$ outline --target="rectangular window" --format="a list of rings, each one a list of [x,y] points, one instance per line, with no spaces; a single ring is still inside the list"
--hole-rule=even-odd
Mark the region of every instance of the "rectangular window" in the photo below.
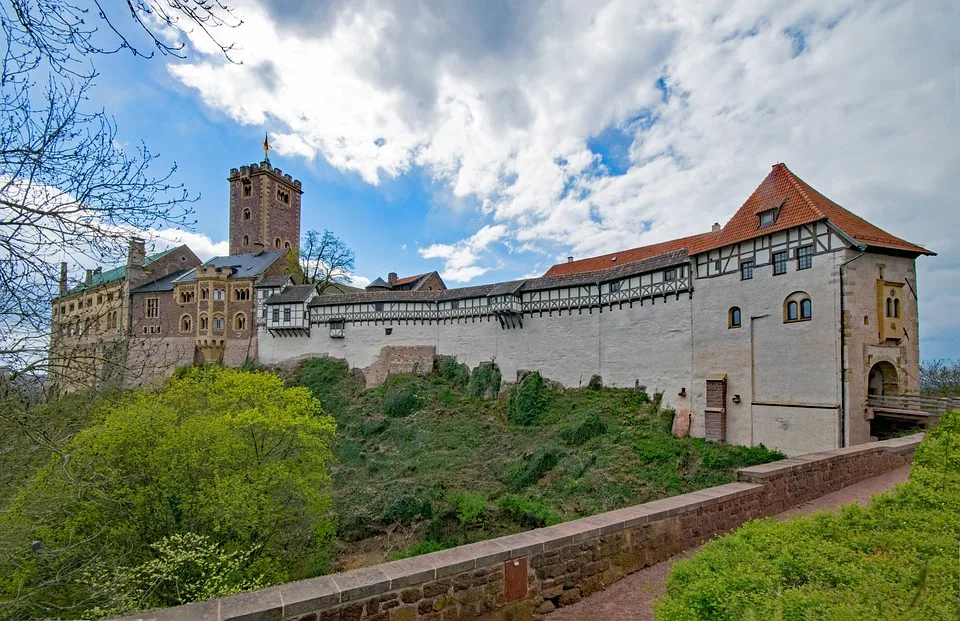
[[[803,246],[797,249],[797,259],[798,265],[797,269],[800,270],[808,269],[812,267],[813,245],[809,245],[807,246]]]
[[[146,301],[146,318],[159,318],[159,302],[158,298],[148,298]]]
[[[384,304],[380,302],[376,303],[374,303],[374,310],[377,312],[382,312],[384,309]]]
[[[284,323],[290,323],[291,319],[291,310],[288,308],[284,308],[283,311],[283,319]]]
[[[718,274],[722,272],[722,263],[719,259],[714,262],[714,266],[715,270]]]
[[[664,281],[667,282],[675,281],[677,278],[677,272],[675,268],[671,268],[664,271],[663,276]]]
[[[773,253],[773,271],[774,275],[781,275],[787,273],[787,259],[788,253],[785,251],[781,251]]]
[[[741,274],[741,280],[753,279],[754,263],[752,260],[741,262],[740,268]]]
[[[776,219],[776,215],[775,210],[770,210],[764,212],[760,214],[759,219],[759,228],[767,227],[773,225]]]
[[[279,322],[279,317],[280,317],[278,308],[274,308],[273,310],[272,308],[272,321],[275,323]]]
[[[451,301],[451,309],[458,309],[459,307],[459,300],[455,300]]]
[[[610,292],[612,293],[620,291],[621,286],[621,282],[613,282],[611,283],[610,284]]]

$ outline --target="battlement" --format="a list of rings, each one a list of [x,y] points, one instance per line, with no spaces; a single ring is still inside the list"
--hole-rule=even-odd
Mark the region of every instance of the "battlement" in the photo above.
[[[231,168],[228,180],[233,181],[243,177],[248,177],[252,175],[264,173],[269,173],[277,179],[286,183],[292,186],[298,191],[302,192],[302,184],[300,180],[294,178],[289,174],[283,173],[281,169],[272,167],[268,160],[263,162],[246,165],[236,168]]]

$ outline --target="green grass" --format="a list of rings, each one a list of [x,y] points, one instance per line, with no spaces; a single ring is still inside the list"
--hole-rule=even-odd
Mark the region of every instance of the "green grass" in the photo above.
[[[960,619],[960,412],[945,413],[939,426],[929,432],[916,453],[908,482],[874,498],[867,508],[852,504],[835,513],[827,512],[783,522],[770,519],[752,522],[729,535],[707,544],[697,556],[675,563],[667,581],[667,597],[656,607],[659,621],[682,621],[710,618],[718,621],[779,619],[784,621],[877,619],[890,620]]]
[[[336,360],[307,361],[299,380],[327,403],[334,404],[338,428],[333,494],[344,552],[391,538],[398,528],[426,544],[440,542],[449,547],[628,506],[735,480],[735,469],[784,457],[768,449],[725,446],[690,438],[678,439],[669,434],[674,412],[660,411],[645,393],[613,388],[562,390],[549,385],[537,374],[531,374],[522,385],[497,396],[501,378],[493,365],[482,365],[470,373],[453,359],[442,359],[431,376],[397,375],[376,389],[358,390],[353,374]]]

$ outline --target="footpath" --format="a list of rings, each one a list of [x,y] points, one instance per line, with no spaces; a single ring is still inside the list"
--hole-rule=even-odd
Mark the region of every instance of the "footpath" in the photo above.
[[[684,552],[669,559],[633,573],[602,591],[592,595],[575,604],[563,607],[541,618],[547,621],[654,621],[652,604],[664,595],[666,577],[675,561],[696,554],[698,547]],[[907,480],[911,466],[907,465],[820,497],[773,516],[774,519],[788,519],[822,510],[835,509],[842,505],[858,502],[862,505],[868,504],[872,496],[883,492]]]

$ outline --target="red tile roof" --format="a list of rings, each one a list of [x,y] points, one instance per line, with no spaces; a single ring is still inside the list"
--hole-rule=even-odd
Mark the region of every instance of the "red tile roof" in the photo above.
[[[649,245],[589,258],[557,264],[551,267],[543,276],[547,277],[558,276],[600,270],[638,261],[666,253],[689,248],[718,234],[708,232]]]
[[[428,275],[429,274],[417,274],[419,275],[410,276],[398,279],[393,285],[402,285],[410,283],[418,280]]]
[[[818,192],[789,170],[785,164],[778,163],[721,230],[717,232],[709,232],[600,256],[554,265],[543,276],[557,276],[605,269],[685,248],[692,255],[816,221],[827,220],[856,242],[872,247],[926,255],[936,255],[931,251],[892,235],[850,212]],[[758,214],[773,208],[778,209],[776,223],[759,230]]]
[[[691,254],[702,252],[816,221],[827,220],[856,242],[871,246],[919,254],[933,255],[934,253],[888,233],[847,210],[823,195],[798,177],[782,163],[778,163],[716,236],[698,243],[690,250]],[[759,229],[757,213],[779,207],[777,218],[773,225]]]

